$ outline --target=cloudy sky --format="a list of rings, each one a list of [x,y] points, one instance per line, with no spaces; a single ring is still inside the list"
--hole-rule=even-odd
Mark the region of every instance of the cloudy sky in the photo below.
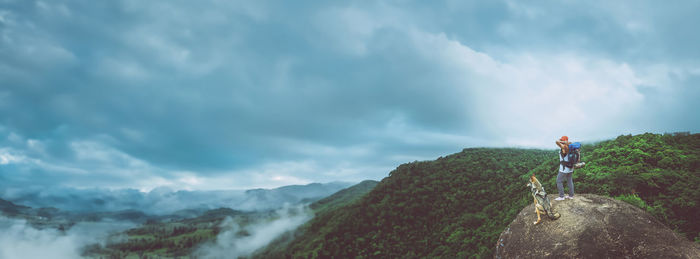
[[[594,141],[629,133],[699,131],[700,66],[699,1],[674,1],[672,6],[658,1],[538,1],[535,6],[516,1],[147,1],[52,1],[0,0],[0,187],[51,186],[86,188],[135,188],[146,191],[159,186],[181,189],[241,189],[321,182],[381,179],[401,163],[435,158],[477,146],[500,147],[505,146],[554,148],[554,140],[564,134],[575,140]]]

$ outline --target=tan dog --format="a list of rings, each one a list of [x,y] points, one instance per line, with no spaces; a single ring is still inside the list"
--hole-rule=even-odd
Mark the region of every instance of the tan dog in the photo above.
[[[537,221],[533,224],[538,224],[541,220],[541,214],[547,215],[550,219],[555,220],[559,218],[561,214],[553,212],[550,200],[548,199],[547,194],[542,186],[535,176],[534,173],[530,178],[530,182],[526,185],[531,187],[531,192],[534,200],[535,206],[535,211],[537,214]]]

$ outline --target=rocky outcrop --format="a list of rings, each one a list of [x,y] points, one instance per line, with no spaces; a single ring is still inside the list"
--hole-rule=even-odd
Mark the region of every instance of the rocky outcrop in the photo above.
[[[700,258],[700,245],[689,241],[671,230],[645,211],[624,202],[607,197],[589,194],[576,195],[574,200],[556,201],[551,196],[553,208],[562,215],[558,220],[551,220],[546,217],[537,225],[532,224],[537,218],[533,204],[524,208],[500,236],[496,246],[495,258]]]

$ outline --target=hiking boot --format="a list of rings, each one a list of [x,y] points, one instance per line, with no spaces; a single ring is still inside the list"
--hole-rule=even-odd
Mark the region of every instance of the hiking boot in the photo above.
[[[559,201],[565,200],[565,198],[563,197],[557,197],[559,198],[555,198],[554,200]]]

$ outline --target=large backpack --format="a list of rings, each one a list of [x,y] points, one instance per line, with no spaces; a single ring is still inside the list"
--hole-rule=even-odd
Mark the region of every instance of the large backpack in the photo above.
[[[562,160],[560,163],[561,164],[565,167],[570,168],[574,168],[574,165],[579,161],[580,157],[580,151],[581,145],[579,142],[575,142],[571,144],[569,144],[569,151],[566,156],[567,156],[567,161]]]

